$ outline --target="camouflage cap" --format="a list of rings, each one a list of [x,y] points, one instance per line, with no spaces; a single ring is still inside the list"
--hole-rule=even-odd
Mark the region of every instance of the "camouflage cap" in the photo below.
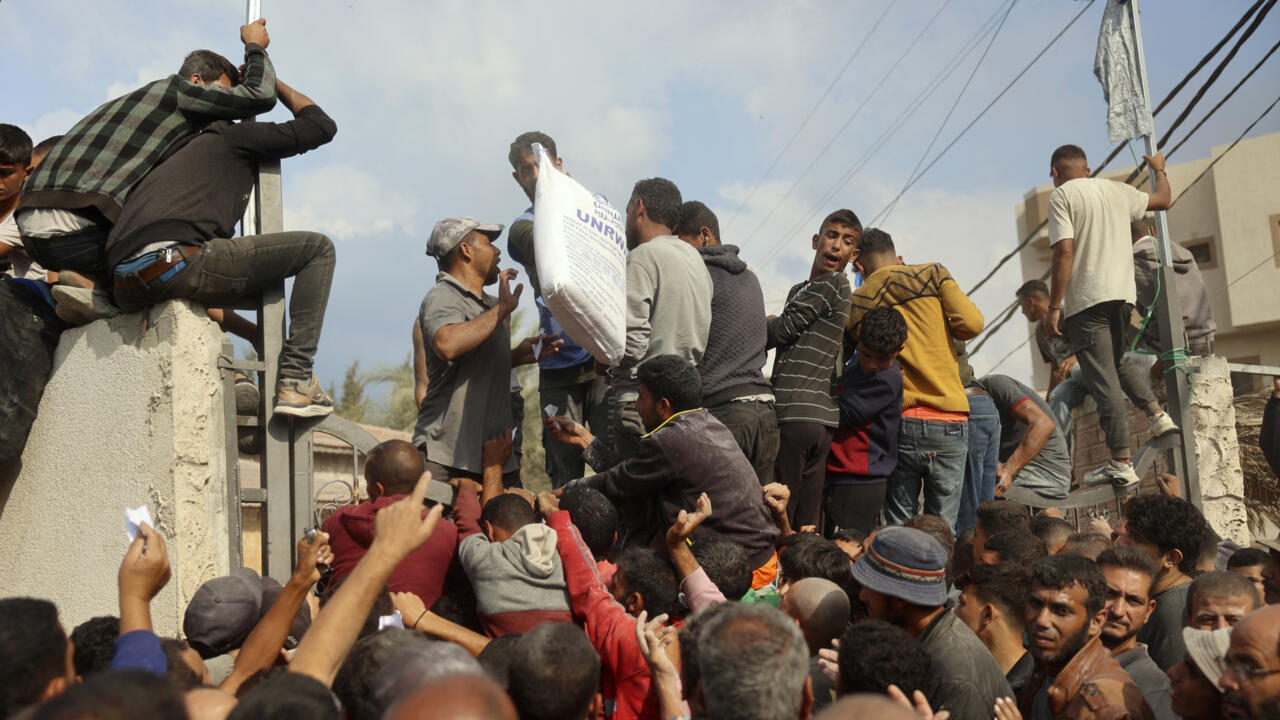
[[[491,240],[496,240],[502,233],[504,226],[500,224],[484,224],[472,217],[450,217],[436,223],[426,245],[426,253],[438,259],[442,258],[447,254],[473,231],[479,231],[489,236]]]

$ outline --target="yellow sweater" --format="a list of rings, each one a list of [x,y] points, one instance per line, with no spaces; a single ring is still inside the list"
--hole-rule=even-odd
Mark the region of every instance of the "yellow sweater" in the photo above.
[[[968,413],[968,402],[960,379],[952,338],[967,340],[976,336],[984,326],[983,314],[959,287],[946,268],[937,263],[884,267],[871,274],[853,293],[852,306],[846,326],[846,346],[851,349],[856,345],[862,319],[867,312],[878,306],[894,307],[903,315],[909,330],[904,349],[898,358],[903,377],[904,393],[903,410],[921,406],[943,411]]]

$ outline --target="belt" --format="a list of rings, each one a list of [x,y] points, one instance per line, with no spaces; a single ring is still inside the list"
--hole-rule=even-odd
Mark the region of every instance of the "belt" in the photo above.
[[[156,252],[156,259],[149,264],[135,271],[114,274],[114,288],[133,288],[146,287],[154,281],[166,282],[183,269],[188,259],[200,250],[200,246],[184,245],[178,245]]]
[[[965,394],[970,397],[977,396],[989,396],[988,392],[981,387],[976,385],[974,386],[965,387]]]

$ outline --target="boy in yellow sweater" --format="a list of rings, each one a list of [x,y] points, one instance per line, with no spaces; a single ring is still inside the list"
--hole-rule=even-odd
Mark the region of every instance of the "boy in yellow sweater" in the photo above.
[[[873,308],[884,306],[898,309],[908,325],[907,342],[898,358],[903,378],[903,411],[898,440],[898,464],[888,481],[884,511],[888,524],[899,525],[919,512],[918,499],[924,490],[924,513],[941,516],[956,530],[968,445],[968,403],[959,373],[951,338],[966,340],[977,336],[985,322],[979,308],[965,295],[946,268],[939,264],[902,265],[889,233],[871,227],[862,234],[857,265],[865,280],[855,291],[846,328],[846,346],[857,343],[861,320]]]

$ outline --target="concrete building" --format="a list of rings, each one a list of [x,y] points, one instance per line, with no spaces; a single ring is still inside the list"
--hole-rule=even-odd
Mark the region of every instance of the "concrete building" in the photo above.
[[[1194,253],[1206,284],[1217,325],[1217,353],[1232,362],[1280,366],[1280,158],[1280,132],[1243,140],[1197,183],[1189,187],[1229,146],[1213,146],[1210,157],[1168,165],[1168,175],[1177,204],[1168,212],[1171,239]],[[1052,183],[1030,189],[1015,212],[1020,239],[1047,217],[1048,198],[1053,189]],[[1046,225],[1020,254],[1023,280],[1041,277],[1050,267],[1052,254]],[[1048,387],[1048,369],[1032,341],[1025,351],[1031,353],[1035,387],[1043,391]],[[1233,376],[1237,394],[1254,389],[1258,377]],[[1104,177],[1122,180],[1132,172],[1133,166],[1102,173]],[[1044,161],[1047,167],[1050,152],[1047,148]],[[1034,329],[1024,322],[1026,333]]]

